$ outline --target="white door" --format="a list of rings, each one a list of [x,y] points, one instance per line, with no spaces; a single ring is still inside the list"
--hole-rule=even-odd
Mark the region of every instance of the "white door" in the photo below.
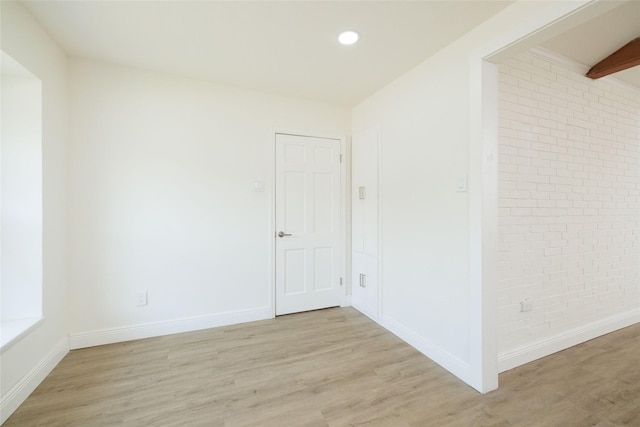
[[[341,193],[340,140],[281,134],[276,134],[276,246],[276,315],[312,310],[341,305],[343,295],[340,276],[342,248],[341,235]]]

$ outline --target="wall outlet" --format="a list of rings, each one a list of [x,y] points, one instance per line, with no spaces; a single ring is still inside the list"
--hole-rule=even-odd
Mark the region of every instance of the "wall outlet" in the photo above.
[[[143,306],[147,305],[147,291],[137,291],[135,297],[137,306]]]
[[[520,301],[520,311],[523,312],[528,312],[533,310],[533,302],[531,298],[524,298],[524,299]]]
[[[457,179],[456,186],[456,191],[459,192],[467,192],[468,190],[468,175],[466,174],[462,176],[461,176]]]

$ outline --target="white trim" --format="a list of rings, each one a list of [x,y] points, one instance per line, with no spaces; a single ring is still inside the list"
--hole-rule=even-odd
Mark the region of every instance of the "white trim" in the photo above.
[[[0,355],[4,353],[16,343],[26,336],[37,327],[45,321],[43,316],[23,319],[2,321],[0,325],[1,331]]]
[[[351,306],[369,318],[377,323],[379,323],[378,319],[381,317],[378,317],[378,313],[371,311],[362,306],[356,302],[356,303]]]
[[[574,0],[567,2],[549,2],[547,11],[533,15],[528,19],[520,23],[519,27],[495,39],[477,51],[482,58],[490,62],[499,63],[514,56],[522,51],[541,44],[553,37],[563,33],[572,28],[611,10],[620,5],[614,2],[595,0]]]
[[[498,365],[499,372],[503,372],[560,351],[623,328],[640,322],[640,308],[594,322],[588,324],[520,348],[500,354],[499,356]]]
[[[544,48],[539,47],[535,47],[528,50],[530,54],[538,58],[557,65],[584,76],[588,72],[590,68],[589,66]],[[597,80],[605,82],[621,89],[636,92],[640,92],[640,88],[617,78],[615,75],[611,75],[597,79]]]
[[[340,140],[344,145],[345,141],[345,136],[336,134],[319,132],[309,131],[298,129],[277,127],[273,129],[272,135],[275,140],[275,134],[281,134],[293,136],[310,137],[314,138],[331,139]],[[342,145],[341,148],[345,148]],[[274,151],[275,153],[275,146]]]
[[[497,111],[486,111],[485,107],[496,95],[497,88],[491,88],[484,73],[491,70],[482,61],[499,63],[539,44],[568,27],[578,25],[615,7],[613,3],[593,0],[576,0],[572,2],[555,2],[544,12],[534,15],[509,32],[504,32],[471,52],[470,95],[470,162],[469,166],[470,234],[470,356],[469,361],[471,369],[468,383],[481,392],[486,392],[496,387],[500,368],[497,346],[497,327],[495,319],[498,303],[495,294],[495,283],[485,282],[496,273],[486,269],[495,268],[493,257],[497,250],[496,238],[481,233],[490,229],[496,218],[487,218],[488,212],[483,209],[493,206],[484,204],[496,202],[486,199],[490,182],[483,177],[483,168],[490,163],[485,149],[497,145],[497,139],[488,135],[489,127],[483,124],[485,120],[497,122]],[[500,13],[506,13],[512,7],[518,7],[517,3]],[[473,259],[474,251],[481,259]],[[482,182],[482,187],[478,188],[478,182]]]
[[[384,263],[382,257],[384,236],[383,232],[384,222],[382,219],[382,201],[384,200],[383,183],[384,185],[383,179],[384,175],[383,170],[383,163],[382,163],[384,147],[383,141],[384,135],[384,130],[381,123],[375,125],[378,129],[378,319],[381,319],[384,314],[384,277],[383,273]]]
[[[376,318],[374,313],[369,312],[363,309],[362,309],[356,305],[353,305],[352,307],[378,325],[383,328],[390,332],[391,332],[388,327],[383,324],[382,320],[379,319],[381,318]],[[404,340],[401,336],[394,332],[392,332],[395,335]]]
[[[341,287],[342,295],[342,301],[341,306],[346,305],[347,293],[347,286],[346,282],[347,274],[347,247],[349,246],[347,240],[347,212],[349,204],[347,195],[350,195],[350,189],[347,188],[348,181],[347,180],[347,141],[345,136],[339,137],[340,143],[340,223],[340,237],[341,245],[340,270],[339,275],[343,278]]]
[[[555,64],[561,66],[566,69],[577,73],[584,74],[590,70],[588,66],[572,59],[566,57],[557,53],[541,47],[535,47],[529,49],[529,53],[538,58]]]
[[[344,211],[344,254],[343,261],[344,265],[343,272],[344,270],[343,282],[345,298],[343,307],[352,306],[353,300],[353,290],[351,282],[352,278],[353,258],[353,248],[352,235],[353,231],[352,212],[353,208],[351,199],[352,183],[353,133],[345,138],[345,153],[342,160],[345,164],[345,178]]]
[[[379,123],[373,126],[375,127],[377,134],[377,165],[378,169],[377,178],[377,195],[378,199],[377,214],[377,232],[378,244],[377,251],[378,297],[377,318],[382,320],[383,316],[383,263],[382,257],[383,251],[383,235],[382,231],[383,223],[382,214],[383,210],[383,206],[382,202],[383,198],[382,184],[383,170],[382,172],[383,165],[382,161],[383,157],[383,145],[382,143],[383,139],[382,125]]]
[[[19,407],[66,355],[69,351],[69,339],[65,337],[59,341],[47,355],[26,375],[5,394],[0,399],[0,424],[4,423],[15,410]]]
[[[472,349],[471,354],[479,359],[478,363],[481,368],[481,376],[477,381],[481,392],[486,393],[498,388],[498,369],[497,365],[498,353],[497,318],[495,308],[497,300],[498,266],[497,248],[498,244],[498,128],[499,104],[498,100],[499,82],[498,65],[482,60],[481,67],[482,139],[480,146],[481,154],[475,155],[482,159],[480,165],[476,164],[474,168],[477,177],[479,166],[480,194],[475,196],[479,198],[481,220],[479,226],[480,253],[474,253],[477,248],[470,252],[470,265],[474,265],[473,257],[478,256],[481,271],[477,274],[482,278],[480,286],[473,287],[470,296],[471,301],[480,300],[480,313],[474,312],[473,306],[470,311],[479,321],[477,325],[470,326],[480,330],[471,333],[471,337],[480,337],[480,342],[474,343],[472,348],[479,348],[480,352],[476,353]],[[482,290],[480,294],[476,294],[478,289]]]
[[[69,344],[71,349],[76,349],[132,340],[200,330],[217,327],[254,321],[273,318],[271,307],[262,307],[260,308],[215,314],[157,322],[84,332],[69,334]]]
[[[269,258],[270,284],[269,301],[271,313],[271,317],[276,318],[276,243],[275,238],[276,232],[276,174],[277,176],[276,165],[277,160],[276,151],[276,140],[279,130],[272,128],[269,137],[269,147],[271,158],[269,169],[270,190],[268,195],[269,199],[270,208],[268,220],[269,238]]]
[[[439,365],[468,384],[472,385],[470,379],[472,373],[470,365],[456,357],[444,349],[434,344],[400,322],[385,314],[381,325]]]

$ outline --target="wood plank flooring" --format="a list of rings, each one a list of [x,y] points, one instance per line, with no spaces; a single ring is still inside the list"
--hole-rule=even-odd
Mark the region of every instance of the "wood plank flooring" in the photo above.
[[[222,426],[226,427],[255,426],[367,426],[390,427],[425,426],[640,426],[640,324],[619,331],[504,373],[500,377],[500,390],[482,396],[396,337],[351,308],[338,308],[286,316],[264,321],[72,351],[8,420],[4,426]]]

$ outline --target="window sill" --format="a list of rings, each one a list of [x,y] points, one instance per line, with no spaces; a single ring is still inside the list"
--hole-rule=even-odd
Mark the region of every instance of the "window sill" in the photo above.
[[[44,319],[43,315],[39,317],[27,318],[23,319],[3,321],[0,324],[0,354],[5,352],[17,342],[38,326]]]

